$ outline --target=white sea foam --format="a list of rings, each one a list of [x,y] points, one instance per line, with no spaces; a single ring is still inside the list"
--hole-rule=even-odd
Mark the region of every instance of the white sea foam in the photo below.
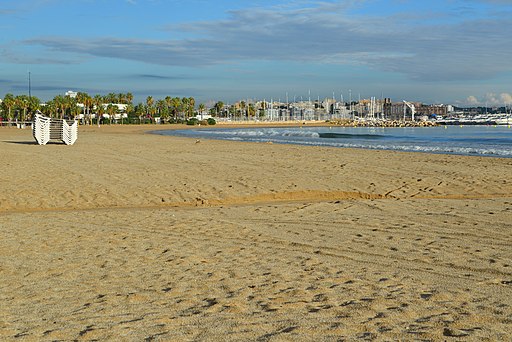
[[[237,141],[266,142],[351,148],[375,149],[435,153],[507,157],[512,157],[512,129],[500,128],[494,129],[487,127],[470,127],[463,129],[456,127],[444,128],[406,129],[397,128],[393,129],[338,128],[284,128],[230,129],[168,131],[160,134],[180,135],[201,138],[223,139]]]
[[[228,130],[212,130],[204,131],[211,135],[220,136],[226,136],[233,137],[235,136],[244,137],[305,137],[318,138],[320,133],[306,130],[294,130],[272,129],[230,129]]]

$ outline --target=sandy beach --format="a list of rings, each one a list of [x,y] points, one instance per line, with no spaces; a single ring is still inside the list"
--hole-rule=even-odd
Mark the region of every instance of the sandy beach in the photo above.
[[[134,341],[227,341],[442,340],[497,341],[512,340],[512,159],[441,155],[190,139],[149,134],[144,132],[164,126],[125,126],[79,127],[79,138],[73,147],[58,143],[36,146],[30,130],[0,127],[0,339],[10,341],[101,340]]]

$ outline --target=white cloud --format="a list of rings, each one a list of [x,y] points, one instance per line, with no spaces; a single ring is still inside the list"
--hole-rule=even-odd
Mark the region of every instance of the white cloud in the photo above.
[[[512,71],[510,35],[508,18],[468,19],[442,25],[425,20],[420,24],[413,24],[402,16],[356,17],[348,12],[347,2],[307,2],[297,1],[294,6],[277,6],[269,8],[255,8],[232,11],[226,20],[195,22],[173,27],[174,32],[193,34],[195,38],[172,40],[131,39],[111,37],[83,39],[62,37],[39,37],[25,41],[26,44],[42,46],[50,51],[57,52],[62,59],[62,52],[140,61],[152,64],[184,66],[202,66],[252,60],[285,61],[354,65],[365,65],[376,70],[387,71],[403,74],[414,80],[437,82],[441,81],[490,79],[498,74]],[[352,0],[349,4],[365,2]]]
[[[487,93],[485,96],[485,104],[488,105],[495,105],[499,104],[499,100],[496,95],[495,93]]]
[[[512,94],[508,93],[504,93],[500,94],[500,99],[502,103],[508,105],[512,104]]]
[[[481,106],[485,105],[490,106],[499,106],[508,105],[512,104],[512,94],[508,93],[502,93],[498,95],[495,93],[488,93],[484,95],[482,99],[478,99],[477,97],[472,95],[467,97],[464,104],[470,106]]]
[[[475,106],[480,104],[480,103],[476,97],[471,95],[472,96],[468,96],[466,100],[466,104],[470,105],[471,106]]]
[[[512,0],[480,0],[480,2],[487,3],[499,4],[508,5],[512,5]]]

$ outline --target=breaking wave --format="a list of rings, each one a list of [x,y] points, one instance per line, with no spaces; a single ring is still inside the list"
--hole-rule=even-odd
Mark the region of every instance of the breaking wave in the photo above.
[[[209,129],[160,131],[152,132],[156,134],[172,135],[196,138],[254,142],[265,142],[319,146],[388,150],[433,153],[505,157],[512,158],[512,130],[505,127],[500,127],[492,129],[486,126],[472,126],[464,129],[456,127],[443,128],[445,127],[415,129],[409,128],[393,128],[389,129],[377,128],[343,128],[339,127],[329,128],[323,127],[301,128],[259,128]]]

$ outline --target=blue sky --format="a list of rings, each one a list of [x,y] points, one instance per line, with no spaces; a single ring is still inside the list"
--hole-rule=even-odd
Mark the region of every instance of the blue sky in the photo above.
[[[512,0],[432,0],[428,1],[388,0],[305,1],[229,0],[3,0],[0,9],[0,98],[7,93],[23,94],[28,92],[28,74],[30,70],[33,94],[44,101],[71,89],[96,94],[132,92],[136,102],[142,102],[148,94],[156,98],[194,96],[197,103],[221,100],[227,103],[242,99],[288,99],[312,96],[344,98],[390,97],[397,101],[405,99],[430,103],[449,103],[457,105],[512,104]]]

